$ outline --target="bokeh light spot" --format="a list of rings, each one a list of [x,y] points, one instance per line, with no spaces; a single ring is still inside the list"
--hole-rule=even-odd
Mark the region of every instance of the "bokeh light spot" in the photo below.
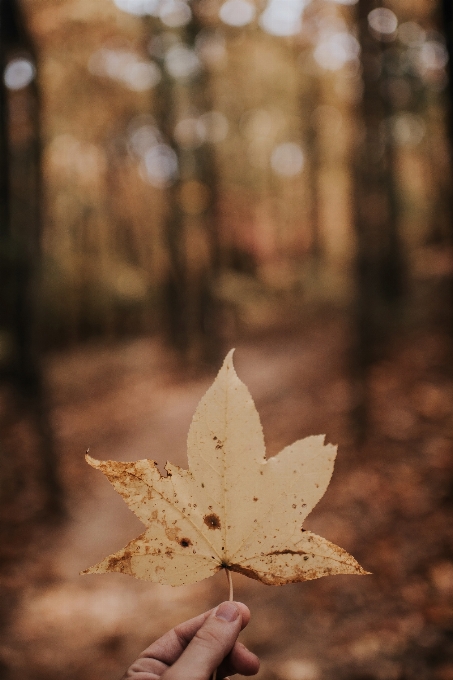
[[[128,144],[128,148],[130,152],[137,156],[142,157],[147,153],[147,151],[161,142],[161,135],[156,126],[150,123],[146,123],[137,127],[133,126],[129,133]]]
[[[368,14],[368,23],[373,32],[380,38],[385,40],[393,37],[398,27],[398,19],[394,12],[387,8],[381,7],[373,10]]]
[[[420,45],[424,42],[426,36],[426,32],[415,22],[410,21],[400,24],[398,31],[398,37],[401,42],[407,46],[412,47]]]
[[[323,69],[334,71],[341,69],[348,63],[356,60],[360,52],[360,46],[358,40],[350,33],[344,31],[327,34],[321,38],[314,51],[314,59]]]
[[[213,31],[202,30],[197,35],[195,43],[195,49],[197,54],[208,67],[218,67],[226,63],[227,55],[226,44],[224,36],[219,31],[211,32]]]
[[[306,4],[306,0],[269,0],[268,6],[262,14],[260,18],[260,26],[269,34],[282,37],[296,35],[301,30],[301,17]]]
[[[149,149],[144,156],[141,175],[150,184],[158,188],[163,188],[172,183],[178,174],[178,160],[175,152],[168,144],[158,144]]]
[[[106,158],[103,150],[98,146],[80,140],[68,133],[64,133],[54,137],[47,147],[46,152],[48,160],[55,170],[61,175],[65,175],[72,178],[75,176],[85,184],[96,182],[105,172],[107,168]]]
[[[11,90],[19,90],[24,88],[31,83],[35,76],[35,68],[33,64],[29,59],[21,58],[17,58],[10,61],[7,65],[4,72],[4,82],[7,88]]]
[[[446,47],[439,41],[432,40],[426,42],[421,46],[418,57],[419,64],[422,70],[423,71],[444,69],[448,61],[448,53]]]
[[[137,62],[127,66],[121,74],[121,80],[126,84],[129,89],[137,91],[144,91],[152,88],[160,82],[161,78],[161,74],[159,69],[155,63]]]
[[[185,79],[196,76],[199,72],[201,68],[201,63],[195,51],[181,44],[176,44],[167,51],[165,58],[165,66],[168,73],[175,79]]]
[[[180,147],[188,149],[193,149],[199,147],[202,141],[198,132],[198,119],[193,117],[181,119],[176,125],[174,131],[174,138]]]
[[[200,138],[205,141],[214,144],[222,142],[227,136],[229,128],[228,120],[221,112],[212,110],[205,113],[200,116],[197,122],[197,131]]]
[[[391,121],[391,129],[394,140],[401,146],[409,146],[413,147],[419,144],[424,138],[426,130],[426,126],[421,116],[407,112],[394,115]]]
[[[190,7],[184,0],[166,0],[161,6],[159,10],[159,17],[165,25],[171,28],[177,28],[187,24],[191,21],[192,13]]]
[[[254,5],[246,0],[228,0],[220,7],[219,16],[222,21],[230,26],[241,27],[247,25],[254,19],[256,11]]]
[[[136,53],[128,50],[101,48],[90,57],[88,64],[89,71],[94,75],[103,77],[107,77],[120,82],[130,89],[136,91],[144,91],[152,88],[160,82],[161,78],[161,73],[159,68],[154,62],[142,61]]]
[[[160,2],[159,0],[114,0],[115,5],[121,10],[130,14],[137,16],[156,15]]]
[[[302,170],[304,163],[304,155],[300,146],[295,143],[287,142],[277,145],[273,150],[271,156],[271,166],[276,174],[286,177],[291,177],[299,174]]]

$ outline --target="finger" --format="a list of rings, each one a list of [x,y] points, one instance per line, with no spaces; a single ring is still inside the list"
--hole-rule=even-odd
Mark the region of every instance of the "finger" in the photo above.
[[[260,663],[258,657],[249,650],[240,642],[236,642],[233,648],[221,664],[220,664],[217,675],[219,679],[238,673],[245,676],[255,675],[259,671]]]
[[[177,626],[153,643],[141,653],[140,658],[151,658],[162,662],[167,665],[173,664],[179,657],[207,619],[218,608],[214,608]],[[250,612],[247,606],[241,603],[235,603],[239,609],[242,618],[241,629],[245,628],[250,620]]]
[[[129,668],[122,680],[128,680],[128,678],[134,678],[134,680],[152,680],[161,676],[168,667],[167,665],[155,659],[149,658],[138,658]]]
[[[236,641],[231,651],[220,665],[218,671],[217,676],[220,680],[224,677],[238,673],[245,676],[253,675],[258,672],[260,663],[258,658],[241,643]],[[153,680],[160,677],[167,669],[168,665],[154,658],[138,658],[132,665],[129,670],[130,675],[125,677],[123,680],[127,680],[127,677],[132,677],[136,680]]]
[[[242,620],[240,610],[235,602],[224,602],[209,615],[179,658],[162,676],[162,680],[208,680],[214,671],[232,649],[241,629]]]

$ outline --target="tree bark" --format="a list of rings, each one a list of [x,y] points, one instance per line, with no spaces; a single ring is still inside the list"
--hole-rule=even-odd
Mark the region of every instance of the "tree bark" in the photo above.
[[[443,27],[447,50],[449,55],[449,59],[447,67],[449,76],[448,83],[449,108],[448,117],[450,140],[453,149],[453,5],[450,0],[441,0],[441,19]]]
[[[368,367],[378,356],[392,323],[393,312],[402,296],[404,287],[404,268],[402,248],[398,231],[398,211],[394,171],[394,150],[391,136],[388,132],[388,123],[392,110],[389,99],[386,95],[386,45],[371,34],[368,25],[368,14],[380,5],[376,0],[359,0],[357,8],[363,79],[363,95],[358,114],[359,132],[356,152],[355,173],[355,220],[357,239],[357,345],[354,349],[354,361],[357,380],[357,423],[363,432],[366,425],[366,378]]]
[[[219,250],[217,234],[217,172],[213,148],[209,142],[184,148],[175,137],[174,131],[179,119],[199,116],[212,108],[209,90],[209,75],[203,67],[193,77],[179,80],[167,73],[162,62],[163,77],[158,92],[158,103],[156,115],[158,125],[178,157],[179,175],[167,190],[168,200],[168,210],[165,227],[166,243],[169,260],[168,276],[164,285],[163,312],[164,323],[170,343],[192,360],[214,362],[218,360],[219,339],[218,306],[214,290],[219,268]],[[197,14],[197,2],[192,4],[193,15],[189,24],[179,30],[178,38],[184,47],[193,50],[202,27]],[[198,211],[191,212],[184,203],[184,192],[190,188],[199,189],[205,196],[205,205]]]
[[[1,272],[0,299],[1,314],[0,323],[0,428],[1,432],[0,465],[0,479],[1,487],[0,516],[3,530],[8,533],[12,527],[33,522],[39,517],[58,516],[62,510],[61,489],[58,478],[56,458],[47,408],[40,361],[39,341],[38,288],[40,241],[40,164],[39,97],[35,81],[18,91],[8,91],[4,84],[3,73],[10,59],[17,57],[26,58],[36,65],[36,59],[20,9],[14,0],[0,0],[0,71],[2,75],[0,86],[0,268]]]

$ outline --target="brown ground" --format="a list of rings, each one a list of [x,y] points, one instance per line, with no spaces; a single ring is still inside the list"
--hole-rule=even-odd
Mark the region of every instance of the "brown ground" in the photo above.
[[[340,576],[281,587],[268,587],[234,573],[235,596],[249,605],[253,618],[242,639],[262,658],[261,680],[453,680],[453,488],[452,423],[453,383],[448,375],[449,345],[444,336],[435,332],[415,333],[391,347],[386,358],[375,365],[368,380],[371,417],[368,443],[361,448],[353,442],[350,414],[354,404],[347,360],[349,333],[344,323],[324,318],[303,332],[240,343],[234,360],[238,374],[249,387],[261,416],[270,455],[299,437],[326,432],[327,440],[341,445],[331,486],[305,525],[351,552],[374,575],[363,577]],[[60,451],[70,518],[64,527],[41,538],[32,558],[9,573],[9,583],[22,592],[7,635],[2,639],[0,676],[13,680],[117,680],[140,650],[173,625],[227,598],[227,585],[223,573],[199,584],[175,589],[141,582],[119,574],[80,577],[78,572],[121,547],[140,532],[142,527],[102,475],[86,465],[82,457],[88,446],[95,457],[131,460],[143,457],[185,465],[185,440],[192,413],[213,377],[181,374],[173,357],[155,340],[139,340],[110,347],[94,346],[52,356],[48,368],[53,403],[52,418]]]

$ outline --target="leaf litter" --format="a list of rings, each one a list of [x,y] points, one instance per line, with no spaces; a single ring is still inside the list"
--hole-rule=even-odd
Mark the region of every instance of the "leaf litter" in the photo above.
[[[261,613],[243,633],[243,642],[262,658],[262,680],[410,680],[444,680],[453,677],[451,625],[453,607],[452,514],[450,499],[453,478],[452,421],[436,409],[428,414],[418,408],[427,386],[449,387],[450,338],[430,331],[405,336],[373,370],[368,383],[371,397],[369,441],[359,449],[351,440],[350,391],[353,385],[344,360],[350,342],[344,324],[323,320],[290,337],[280,336],[241,344],[241,372],[252,387],[265,428],[270,456],[284,447],[288,440],[327,430],[329,440],[340,442],[341,458],[328,492],[306,522],[308,528],[353,551],[376,575],[371,579],[316,579],[302,588],[295,584],[282,589],[262,588],[260,582],[236,575],[237,597]],[[15,680],[56,680],[70,673],[73,680],[109,680],[120,675],[135,654],[163,631],[218,601],[218,583],[215,577],[186,588],[165,587],[112,573],[105,578],[79,579],[75,572],[110,550],[114,540],[124,541],[140,531],[138,519],[115,502],[101,475],[90,475],[79,451],[90,442],[101,458],[120,458],[128,441],[139,458],[150,454],[161,463],[161,452],[171,451],[171,459],[184,466],[184,439],[198,400],[208,385],[204,378],[184,380],[179,365],[171,364],[165,351],[155,340],[135,341],[108,349],[66,351],[53,357],[48,375],[66,488],[73,515],[63,535],[64,545],[49,533],[45,549],[35,547],[32,564],[19,563],[9,588],[22,589],[21,604],[4,632],[0,658]],[[397,408],[413,411],[417,424],[406,440],[394,439],[387,425]],[[445,404],[451,414],[453,393],[444,389]],[[6,608],[10,598],[2,597],[0,611]],[[105,384],[106,373],[116,378]]]

